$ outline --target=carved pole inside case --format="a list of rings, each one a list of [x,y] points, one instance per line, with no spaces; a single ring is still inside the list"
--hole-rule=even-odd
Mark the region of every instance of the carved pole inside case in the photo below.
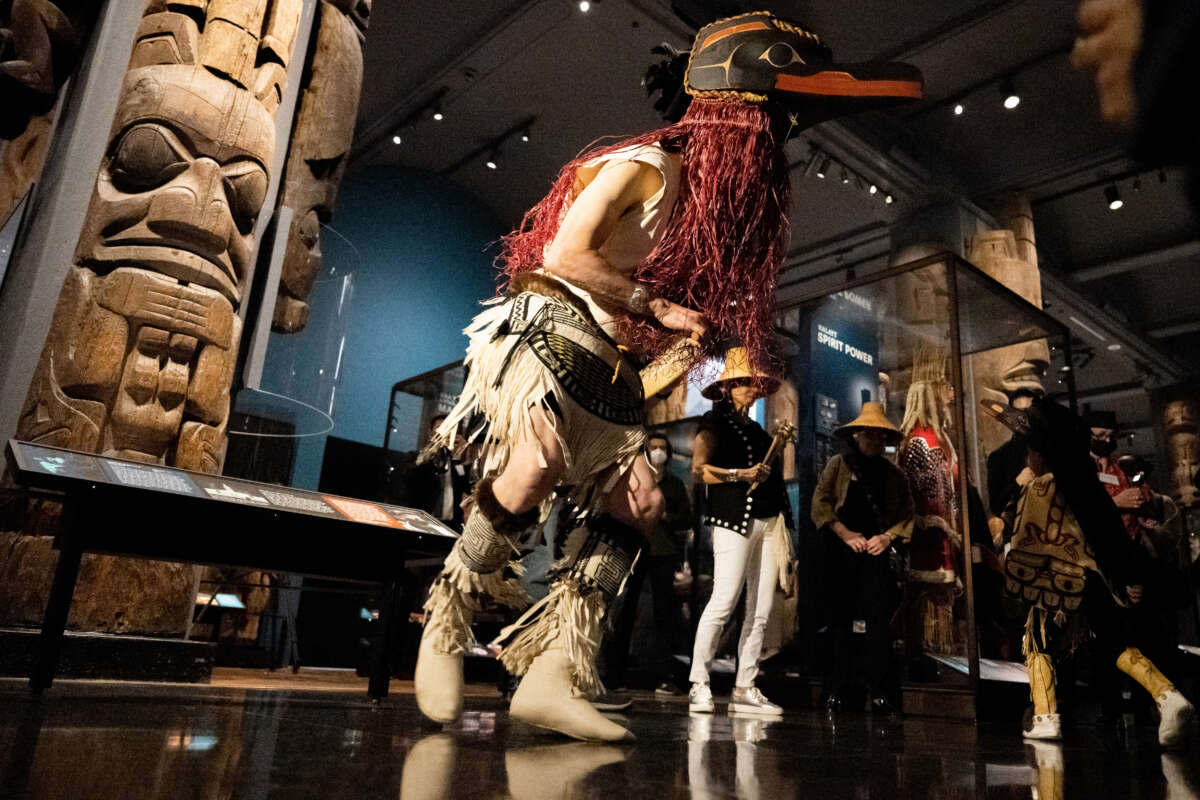
[[[82,233],[18,424],[19,439],[205,472],[221,471],[233,372],[240,335],[239,309],[255,250],[254,225],[265,201],[276,138],[274,115],[281,102],[303,0],[150,0],[144,12]],[[70,624],[92,630],[149,633],[186,632],[195,597],[195,569],[189,566],[97,557],[84,560]],[[5,534],[0,544],[0,623],[39,622],[55,558],[45,537]],[[162,536],[172,536],[170,519],[162,519]],[[121,525],[121,520],[95,520],[95,524]]]

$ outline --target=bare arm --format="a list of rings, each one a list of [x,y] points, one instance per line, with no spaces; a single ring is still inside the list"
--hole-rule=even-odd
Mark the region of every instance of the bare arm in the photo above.
[[[710,430],[701,430],[694,441],[692,462],[694,477],[706,484],[717,484],[735,482],[753,482],[765,479],[769,472],[769,467],[764,469],[764,465],[741,469],[730,469],[714,466],[709,461],[717,447],[716,435]]]
[[[609,237],[620,217],[630,209],[642,205],[662,188],[662,176],[651,165],[630,161],[618,163],[600,171],[571,204],[557,233],[546,254],[545,267],[549,273],[563,278],[593,294],[603,303],[638,313],[650,312],[665,328],[686,332],[698,339],[706,333],[703,315],[660,298],[647,297],[647,308],[639,308],[632,302],[637,283],[621,273],[601,256],[599,249]]]

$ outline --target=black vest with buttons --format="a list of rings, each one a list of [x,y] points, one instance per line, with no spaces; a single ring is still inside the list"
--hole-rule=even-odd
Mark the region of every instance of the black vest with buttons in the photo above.
[[[748,536],[752,519],[770,519],[785,510],[784,488],[779,462],[775,461],[770,477],[748,495],[750,484],[742,481],[719,484],[706,484],[705,524],[723,527]],[[742,469],[754,466],[762,461],[770,447],[771,437],[754,421],[740,417],[728,403],[721,403],[705,414],[700,423],[700,430],[712,430],[716,439],[716,448],[709,461],[712,466],[725,469]]]

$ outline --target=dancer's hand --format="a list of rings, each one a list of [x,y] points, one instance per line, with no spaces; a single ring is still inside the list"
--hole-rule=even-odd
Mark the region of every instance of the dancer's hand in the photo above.
[[[707,333],[707,322],[700,312],[685,308],[662,298],[655,298],[649,301],[649,307],[650,311],[660,324],[670,330],[680,331],[690,335],[697,340],[702,339]]]
[[[866,552],[874,556],[882,554],[887,551],[891,543],[891,538],[887,533],[875,535],[866,541]]]

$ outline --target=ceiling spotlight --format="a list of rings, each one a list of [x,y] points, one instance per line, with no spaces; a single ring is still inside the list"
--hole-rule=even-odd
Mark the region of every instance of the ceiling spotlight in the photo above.
[[[957,116],[961,116],[964,112],[964,107],[962,103],[956,103],[953,108],[953,113]]]
[[[520,139],[521,141],[526,143],[530,141],[531,137],[529,129],[525,129],[521,134]]]
[[[587,0],[581,0],[578,4],[579,10],[584,13],[587,13],[591,7],[591,3]]]
[[[1123,202],[1119,194],[1118,187],[1114,184],[1107,187],[1104,192],[1109,209],[1113,211],[1119,210],[1123,206]]]
[[[885,203],[887,204],[891,204],[895,201],[892,195],[888,194],[885,198]]]
[[[843,166],[841,170],[842,174],[842,184],[849,184],[851,179],[849,171]]]
[[[1012,78],[1005,78],[1000,85],[1000,93],[1004,97],[1003,104],[1005,108],[1011,110],[1016,108],[1020,102],[1020,97],[1017,93]]]
[[[444,119],[444,115],[440,106],[440,104],[435,105],[432,117],[435,121],[441,121]]]
[[[399,145],[403,142],[401,135],[397,133],[393,135],[392,140],[393,145]]]
[[[1107,346],[1107,350],[1111,352],[1116,352],[1122,350],[1122,344],[1113,342]]]
[[[871,184],[868,190],[871,195],[873,195],[877,193],[878,192],[878,188],[875,184]]]
[[[498,169],[498,150],[493,150],[484,165],[489,169],[494,170]]]

